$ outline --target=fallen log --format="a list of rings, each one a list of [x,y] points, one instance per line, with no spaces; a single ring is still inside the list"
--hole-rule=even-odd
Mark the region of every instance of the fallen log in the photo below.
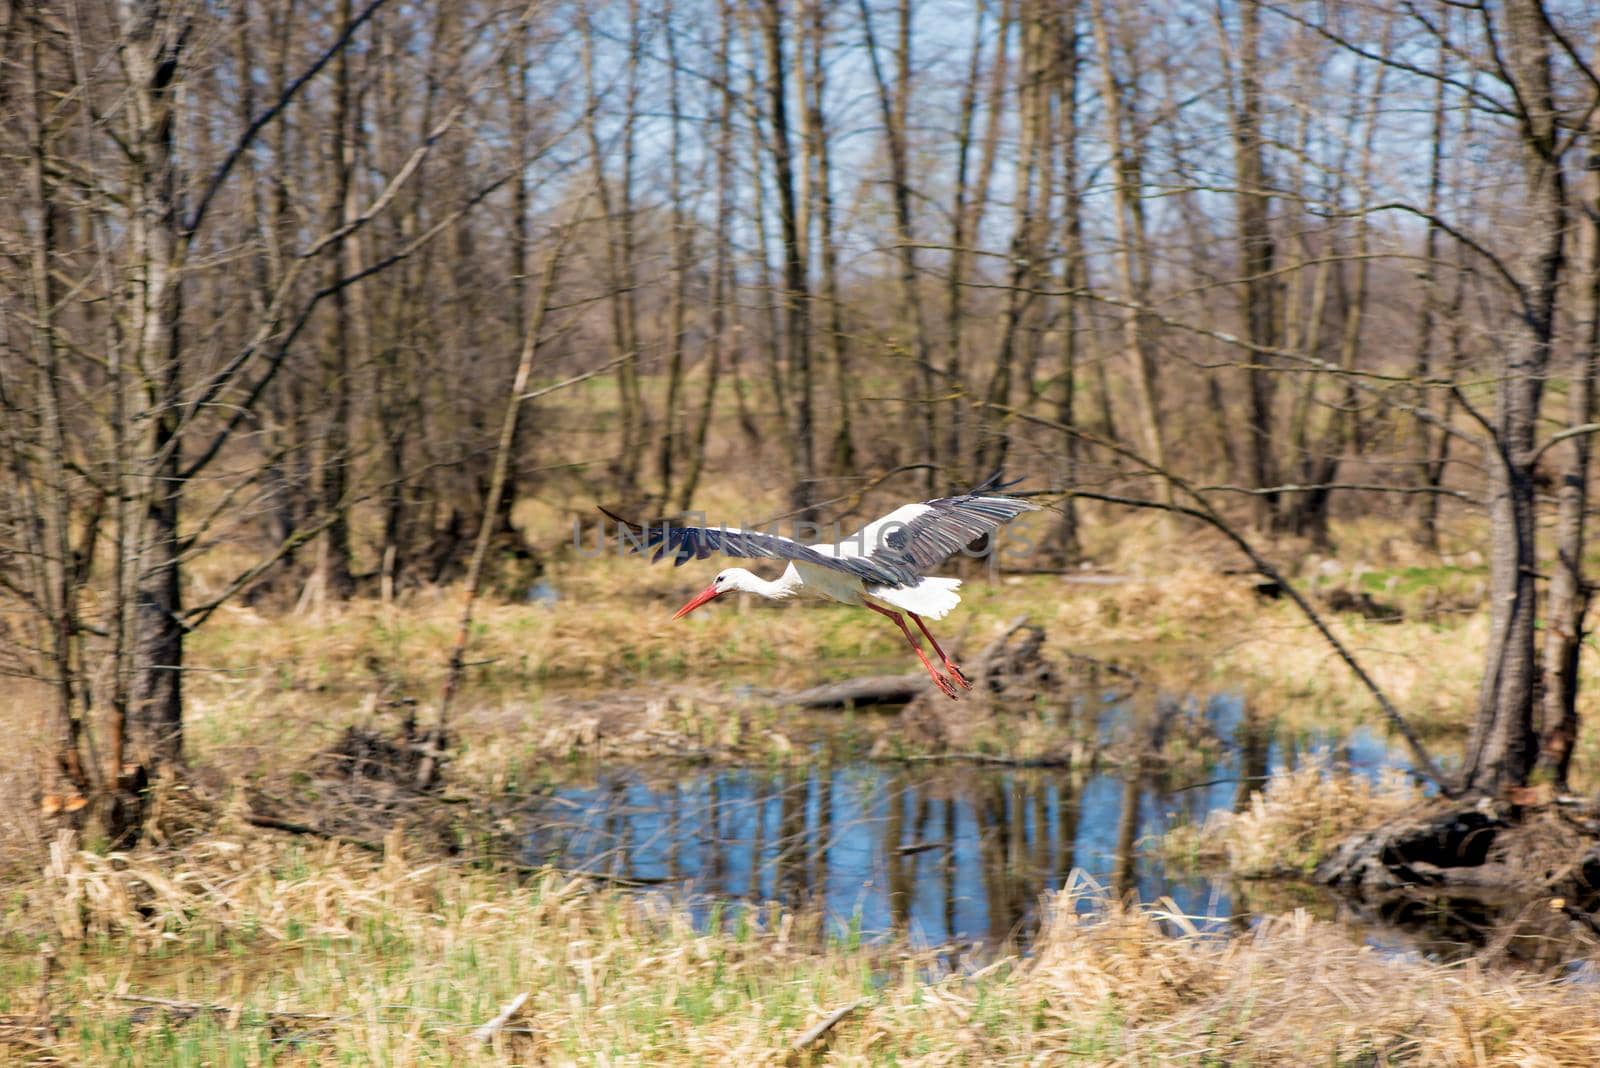
[[[1383,891],[1417,886],[1482,885],[1500,871],[1482,871],[1499,834],[1511,825],[1498,815],[1474,808],[1453,806],[1393,820],[1371,831],[1358,834],[1345,841],[1317,867],[1313,877],[1323,884],[1360,892]]]
[[[905,764],[926,763],[946,763],[1019,768],[1070,768],[1076,763],[1084,763],[1081,758],[1075,761],[1071,753],[1064,753],[1034,757],[1018,757],[978,752],[944,752],[927,754],[911,754],[887,757],[882,759]]]
[[[186,1017],[206,1013],[237,1018],[244,1011],[241,1006],[204,1002],[198,1002],[135,994],[117,993],[109,996],[114,1000],[144,1005],[164,1009],[176,1015]],[[315,1012],[262,1009],[255,1009],[264,1018],[279,1021],[335,1022],[350,1019],[350,1014],[343,1015]]]
[[[357,837],[346,835],[315,826],[251,811],[244,815],[245,822],[255,827],[282,831],[296,835],[316,837],[357,847],[369,852],[384,853],[384,847],[381,843]]]
[[[901,675],[861,677],[814,687],[789,695],[784,702],[793,707],[819,709],[861,707],[905,704],[931,688],[928,676],[920,671]]]

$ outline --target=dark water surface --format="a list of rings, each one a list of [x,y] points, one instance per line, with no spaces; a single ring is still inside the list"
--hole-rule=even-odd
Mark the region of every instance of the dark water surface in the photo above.
[[[926,763],[834,762],[767,767],[621,765],[597,768],[584,780],[557,789],[526,841],[529,860],[677,887],[702,909],[714,901],[774,902],[819,907],[842,928],[857,927],[866,936],[904,930],[915,944],[928,946],[1029,937],[1042,892],[1062,888],[1077,868],[1113,894],[1133,893],[1146,902],[1169,898],[1202,927],[1237,922],[1252,910],[1238,881],[1170,873],[1152,845],[1175,821],[1202,822],[1211,810],[1237,808],[1263,777],[1321,750],[1365,775],[1407,765],[1404,755],[1364,728],[1339,741],[1303,735],[1292,739],[1246,715],[1238,698],[1221,695],[1189,706],[1188,715],[1216,744],[1213,759],[1192,761],[1190,770],[1157,774]],[[1116,723],[1115,706],[1101,722]]]

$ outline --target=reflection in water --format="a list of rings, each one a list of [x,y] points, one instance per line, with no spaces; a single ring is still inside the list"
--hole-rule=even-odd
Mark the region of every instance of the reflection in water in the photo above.
[[[1287,762],[1303,743],[1274,737],[1271,726],[1245,714],[1239,700],[1223,696],[1198,709],[1212,735],[1229,742],[1212,765],[1189,774],[1196,787],[1151,772],[1086,774],[1082,769],[1020,769],[926,764],[906,766],[863,762],[776,767],[602,768],[586,783],[557,789],[527,839],[529,859],[640,880],[681,882],[696,900],[732,899],[818,906],[840,923],[857,922],[865,933],[901,932],[923,946],[982,940],[993,944],[1029,934],[1042,892],[1062,887],[1077,867],[1115,892],[1151,901],[1167,895],[1186,913],[1221,925],[1246,906],[1228,880],[1170,876],[1144,842],[1162,835],[1173,820],[1200,821],[1212,809],[1237,807],[1246,795],[1237,780],[1258,778]],[[1356,732],[1341,754],[1353,767],[1370,774],[1404,761],[1373,735]]]

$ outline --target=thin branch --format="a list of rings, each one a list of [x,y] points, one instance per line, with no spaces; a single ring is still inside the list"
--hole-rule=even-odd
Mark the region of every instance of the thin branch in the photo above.
[[[532,391],[521,393],[515,399],[520,402],[532,400],[599,376],[632,358],[631,353],[613,359],[595,368]]]
[[[344,31],[316,61],[284,89],[276,101],[253,120],[213,173],[190,218],[183,228],[186,241],[192,241],[203,221],[209,206],[237,163],[263,129],[278,117],[304,86],[347,46],[353,35],[390,0],[373,0],[345,27]]]
[[[1405,495],[1420,494],[1434,494],[1452,497],[1473,503],[1479,503],[1479,499],[1465,492],[1444,487],[1426,486],[1400,486],[1377,483],[1357,483],[1325,482],[1310,484],[1285,484],[1258,488],[1229,484],[1216,484],[1195,486],[1196,492],[1223,492],[1250,495],[1271,495],[1306,492],[1322,492],[1338,490],[1389,493]]]
[[[1600,432],[1600,423],[1586,423],[1581,425],[1573,426],[1553,434],[1550,438],[1538,447],[1528,462],[1530,467],[1536,464],[1548,450],[1563,441],[1577,437]]]
[[[482,1043],[490,1042],[493,1038],[513,1017],[530,996],[526,990],[518,994],[501,1009],[497,1015],[471,1033],[472,1040]]]
[[[798,1037],[791,1045],[791,1059],[796,1058],[822,1039],[836,1026],[853,1012],[871,1003],[869,998],[860,998],[833,1011],[816,1024]]]
[[[182,474],[183,479],[193,479],[212,462],[241,424],[253,415],[256,401],[284,362],[292,343],[306,326],[318,303],[342,289],[374,275],[410,257],[451,226],[514,176],[508,172],[497,177],[475,193],[463,204],[403,247],[356,272],[342,277],[318,290],[302,308],[294,323],[268,362],[266,370],[235,408],[234,414]],[[279,316],[272,319],[231,363],[214,377],[206,396],[196,402],[194,408],[209,404],[260,350],[264,342],[283,319]]]
[[[1485,110],[1503,117],[1514,117],[1516,113],[1507,105],[1482,91],[1470,83],[1463,83],[1453,78],[1369,50],[1315,22],[1295,14],[1283,7],[1263,3],[1264,9],[1312,31],[1344,49],[1367,60],[1433,81],[1442,81],[1461,92],[1468,98],[1477,101]]]
[[[1420,772],[1447,796],[1453,796],[1453,787],[1443,776],[1408,722],[1381,688],[1296,587],[1241,534],[1213,508],[1201,492],[1179,476],[1153,464],[1131,449],[1071,426],[1001,405],[988,405],[1025,421],[1077,437],[1132,461],[1178,490],[1195,502],[1194,506],[1074,489],[1072,496],[1137,507],[1148,508],[1186,515],[1200,520],[1215,528],[1238,547],[1263,575],[1278,583],[1375,700],[1391,724],[1407,743]]]
[[[1528,300],[1524,286],[1498,256],[1478,242],[1438,216],[1423,209],[1403,202],[1390,202],[1364,207],[1352,212],[1324,213],[1327,218],[1354,218],[1385,211],[1396,211],[1410,214],[1429,223],[1487,261],[1512,290],[1520,303],[1526,305]]]

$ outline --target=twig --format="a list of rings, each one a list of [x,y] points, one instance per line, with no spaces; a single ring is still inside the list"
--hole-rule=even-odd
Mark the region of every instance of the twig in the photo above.
[[[1095,670],[1103,671],[1108,674],[1122,678],[1136,685],[1143,685],[1145,681],[1143,677],[1132,671],[1108,660],[1086,654],[1074,652],[1066,652],[1064,657],[1071,663],[1083,665]]]
[[[177,1000],[152,996],[131,994],[112,994],[113,999],[120,1001],[158,1006],[180,1012],[195,1014],[206,1012],[222,1015],[235,1015],[241,1012],[239,1008],[220,1004]],[[311,1012],[276,1010],[259,1010],[263,1016],[276,1019],[319,1021],[334,1021],[348,1018],[348,1014],[343,1016],[334,1014]]]
[[[1276,582],[1375,700],[1379,707],[1410,748],[1419,774],[1433,782],[1447,798],[1456,796],[1458,792],[1452,783],[1442,775],[1407,719],[1401,714],[1381,688],[1296,587],[1255,549],[1253,545],[1211,508],[1205,499],[1193,494],[1180,480],[1171,479],[1177,487],[1190,493],[1199,506],[1193,508],[1177,504],[1149,501],[1117,495],[1078,490],[1076,496],[1136,507],[1146,507],[1187,515],[1210,524],[1231,541],[1250,559],[1260,573]]]
[[[1457,797],[1461,792],[1453,782],[1444,777],[1407,719],[1303,595],[1254,545],[1215,509],[1203,492],[1176,474],[1127,447],[1072,426],[1003,405],[990,403],[985,406],[1033,424],[1062,432],[1129,460],[1195,502],[1187,506],[1173,501],[1153,501],[1116,494],[1077,490],[1070,491],[1073,497],[1185,515],[1205,522],[1227,538],[1249,559],[1259,573],[1276,582],[1361,683],[1411,750],[1417,773],[1437,785],[1444,797]]]
[[[447,669],[434,726],[425,737],[429,750],[419,762],[413,785],[420,790],[435,787],[441,758],[446,745],[446,732],[453,702],[465,667],[465,656],[487,556],[500,514],[500,503],[510,476],[510,456],[515,442],[520,409],[532,370],[541,350],[545,324],[560,267],[577,222],[577,207],[562,227],[545,263],[538,303],[524,333],[510,393],[502,417],[489,486],[467,572],[458,628],[447,662]]]
[[[548,871],[574,878],[579,878],[624,887],[636,887],[662,885],[668,884],[674,880],[664,877],[638,877],[614,875],[608,873],[576,869],[547,868],[535,869],[529,867],[524,870],[535,870]]]
[[[474,1041],[482,1043],[490,1042],[496,1033],[502,1029],[522,1006],[529,996],[526,991],[518,994],[500,1010],[496,1016],[472,1032],[471,1037]]]
[[[526,875],[558,875],[574,879],[582,879],[622,887],[639,887],[665,885],[678,881],[672,878],[647,876],[626,876],[584,869],[568,869],[549,865],[524,863],[498,856],[488,855],[478,857],[475,862],[490,865],[503,871]]]
[[[910,754],[887,758],[898,763],[960,763],[1020,768],[1070,768],[1074,763],[1070,756],[1026,758],[976,752],[951,752],[949,753]]]
[[[533,400],[596,377],[635,357],[635,353],[629,353],[590,370],[528,392],[519,393],[513,398],[518,402]]]
[[[853,1012],[870,1003],[870,998],[861,998],[834,1011],[818,1023],[799,1036],[791,1046],[790,1059],[792,1063],[798,1056],[827,1035],[836,1025]]]
[[[1024,566],[1002,566],[999,570],[1001,575],[1043,575],[1058,576],[1064,579],[1068,584],[1094,586],[1114,586],[1126,584],[1133,580],[1128,575],[1086,572],[1078,568],[1068,567]]]
[[[192,241],[211,203],[235,166],[261,131],[289,106],[298,92],[348,45],[362,25],[376,14],[388,0],[375,0],[346,23],[340,36],[305,70],[286,86],[276,101],[254,118],[224,159],[215,169],[194,211],[184,226],[184,237]]]
[[[55,1029],[51,1027],[52,1016],[50,1008],[49,989],[53,973],[55,960],[55,949],[51,943],[45,942],[39,948],[41,975],[35,1010],[41,1029],[51,1032]]]
[[[295,834],[318,837],[354,846],[370,852],[384,853],[382,844],[363,839],[328,831],[318,827],[250,812],[245,817],[245,822],[253,826],[269,829],[279,830]]]

